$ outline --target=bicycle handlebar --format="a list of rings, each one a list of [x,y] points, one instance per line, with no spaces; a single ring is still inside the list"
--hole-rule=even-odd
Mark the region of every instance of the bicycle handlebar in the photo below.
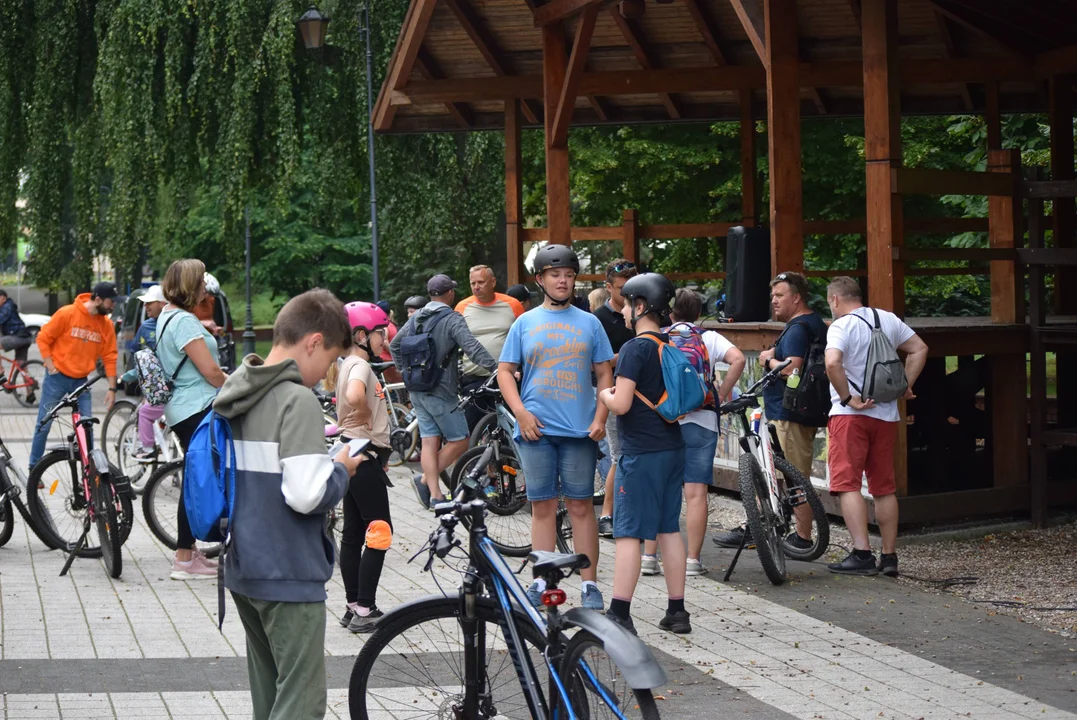
[[[741,412],[746,409],[758,407],[758,397],[762,390],[777,380],[783,370],[790,364],[791,360],[785,359],[765,374],[754,384],[736,399],[721,405],[719,411],[722,415]]]

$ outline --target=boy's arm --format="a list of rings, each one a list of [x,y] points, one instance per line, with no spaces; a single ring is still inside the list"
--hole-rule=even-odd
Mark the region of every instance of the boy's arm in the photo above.
[[[288,506],[295,511],[304,514],[323,513],[336,506],[346,492],[350,474],[344,465],[331,459],[326,452],[321,407],[311,391],[296,394],[285,403],[280,414],[279,450],[282,473],[281,491]]]
[[[600,394],[600,398],[604,403],[610,412],[617,416],[625,415],[630,409],[635,396],[636,382],[622,375],[618,375],[614,388],[605,390]]]

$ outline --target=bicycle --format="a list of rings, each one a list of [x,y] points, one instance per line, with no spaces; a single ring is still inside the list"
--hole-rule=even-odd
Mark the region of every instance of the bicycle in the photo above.
[[[101,443],[109,460],[121,466],[120,459],[116,454],[116,448],[120,443],[114,434],[118,432],[122,435],[122,430],[128,421],[135,417],[140,403],[126,398],[117,398],[107,413],[101,427]]]
[[[38,394],[43,384],[46,373],[44,365],[40,360],[28,360],[21,363],[0,355],[0,390],[14,396],[15,400],[23,407],[36,407],[38,400]]]
[[[576,608],[560,613],[566,594],[557,585],[572,572],[590,566],[587,555],[540,552],[530,554],[533,576],[547,581],[542,597],[546,618],[530,605],[522,587],[489,537],[485,525],[486,501],[455,501],[435,507],[440,523],[416,557],[429,553],[423,570],[429,572],[436,558],[444,559],[462,543],[454,538],[455,527],[462,522],[469,528],[468,564],[457,597],[435,595],[402,605],[383,616],[357,657],[349,682],[349,706],[352,719],[365,720],[372,716],[487,719],[496,717],[569,720],[599,717],[658,719],[659,713],[651,690],[667,683],[665,673],[641,639],[594,610]],[[464,480],[474,494],[483,494],[486,480],[480,469],[471,471]]]
[[[180,458],[160,465],[146,480],[142,494],[142,508],[145,519],[152,534],[170,550],[178,550],[178,538],[177,515],[179,504],[183,498],[184,458]],[[210,543],[196,540],[196,548],[208,558],[218,557],[222,548],[222,543]]]
[[[812,485],[783,455],[774,426],[768,422],[766,432],[761,432],[762,414],[758,408],[760,395],[763,389],[777,380],[790,360],[778,364],[736,399],[720,405],[721,415],[734,414],[739,420],[741,454],[738,467],[741,498],[751,536],[755,542],[760,562],[769,580],[778,586],[786,579],[785,557],[802,561],[815,560],[825,552],[829,544],[829,524],[825,510]],[[813,514],[812,545],[804,550],[796,549],[785,542],[794,508],[807,503]],[[728,581],[744,548],[743,539],[723,579]],[[784,494],[778,480],[778,472],[784,477]],[[754,409],[749,420],[748,409]]]
[[[184,454],[177,437],[170,429],[162,416],[153,422],[154,450],[152,457],[145,459],[137,458],[136,454],[142,451],[142,444],[140,439],[139,420],[137,414],[125,422],[115,443],[116,464],[131,483],[133,492],[137,495],[143,494],[148,479],[160,465],[182,459]]]
[[[27,484],[27,478],[13,458],[2,438],[0,438],[0,547],[6,545],[12,537],[14,529],[14,513],[16,509],[37,537],[50,549],[57,549],[50,545],[48,538],[41,532],[22,499],[22,493]]]
[[[51,421],[65,408],[70,409],[74,431],[67,439],[66,446],[48,452],[32,469],[27,485],[27,503],[30,515],[50,547],[67,551],[68,557],[59,575],[66,575],[75,558],[103,558],[106,570],[113,579],[122,574],[122,546],[129,535],[133,521],[130,484],[108,460],[101,448],[90,448],[90,434],[98,419],[81,417],[78,407],[79,398],[104,376],[98,375],[64,396],[42,419],[42,424]],[[90,538],[95,528],[97,538]]]

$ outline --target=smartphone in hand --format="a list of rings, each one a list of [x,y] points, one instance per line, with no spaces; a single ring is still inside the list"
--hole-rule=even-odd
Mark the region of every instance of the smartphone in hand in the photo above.
[[[338,442],[329,451],[330,457],[336,457],[346,446],[348,449],[348,453],[350,457],[357,457],[369,447],[370,443],[370,439],[352,439],[347,444]]]

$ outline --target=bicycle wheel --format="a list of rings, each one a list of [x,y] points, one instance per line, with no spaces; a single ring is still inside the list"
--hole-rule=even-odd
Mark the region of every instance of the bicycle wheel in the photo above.
[[[812,525],[811,530],[812,542],[811,547],[800,549],[783,542],[783,548],[785,555],[792,559],[802,561],[813,561],[825,553],[829,545],[829,523],[824,506],[809,480],[784,457],[775,456],[775,469],[784,476],[786,491],[789,498],[802,497],[812,513]],[[790,520],[792,521],[793,509],[789,508]]]
[[[103,448],[109,461],[119,465],[119,460],[116,450],[118,442],[116,432],[122,430],[126,423],[133,418],[137,419],[137,402],[121,398],[117,399],[106,415],[101,427],[100,437]]]
[[[178,547],[178,529],[177,511],[182,498],[182,489],[184,461],[179,460],[160,466],[146,481],[142,497],[143,512],[148,526],[154,536],[168,548],[174,550]],[[220,554],[221,544],[196,541],[197,548],[208,557],[215,557]]]
[[[786,574],[783,533],[785,524],[782,518],[776,515],[771,505],[769,491],[765,477],[754,456],[748,453],[741,453],[739,461],[739,482],[742,504],[745,510],[748,526],[756,543],[759,559],[766,575],[773,584],[778,585],[784,582]]]
[[[488,444],[490,434],[498,426],[498,416],[496,412],[490,412],[482,417],[473,430],[469,438],[469,449]]]
[[[27,505],[32,519],[39,531],[39,536],[51,549],[70,550],[83,534],[88,505],[83,493],[81,461],[71,458],[67,450],[57,450],[45,455],[32,470],[27,485]],[[78,556],[83,558],[96,558],[102,555],[95,527],[91,527],[87,535],[86,542]]]
[[[406,429],[409,422],[405,408],[394,404],[392,408],[393,417],[391,418],[390,445],[392,451],[388,463],[392,468],[405,464],[415,453],[419,440],[417,427],[414,432],[410,432]]]
[[[463,663],[465,648],[459,617],[462,602],[456,596],[426,598],[394,610],[382,618],[358,655],[350,678],[349,707],[352,720],[387,717],[412,719],[461,717],[465,681]],[[483,672],[482,683],[487,695],[481,698],[479,718],[505,718],[527,720],[532,718],[499,621],[501,609],[493,600],[479,596],[476,611],[479,619],[478,646],[484,652],[478,663]],[[546,641],[523,614],[517,611],[515,623],[538,675],[540,692],[549,685],[549,673],[542,656]]]
[[[602,640],[584,629],[574,635],[567,645],[559,671],[566,688],[573,711],[582,719],[617,718],[648,720],[656,720],[660,717],[651,689],[633,689],[629,687],[616,663],[606,652]]]
[[[2,503],[0,503],[0,547],[6,545],[13,535],[14,524],[13,507],[10,499],[5,496]]]
[[[488,511],[486,521],[488,536],[502,554],[512,557],[526,557],[531,551],[531,519],[530,504],[527,500],[523,471],[514,451],[503,444],[500,448],[500,462],[492,460],[484,470],[490,480],[485,499]],[[454,465],[450,485],[450,493],[455,494],[457,488],[466,475],[473,471],[486,451],[486,446],[477,446],[465,452]],[[468,524],[466,516],[463,523]]]
[[[138,417],[131,418],[125,423],[116,440],[114,451],[116,459],[112,460],[118,468],[121,474],[127,477],[131,484],[132,490],[136,495],[141,495],[148,479],[153,470],[152,466],[135,458],[135,454],[141,451],[141,442],[139,438]]]
[[[21,370],[12,373],[13,377],[9,379],[13,384],[23,386],[14,390],[13,394],[17,402],[24,407],[36,407],[46,373],[44,365],[40,360],[29,360],[21,364]]]
[[[105,567],[110,577],[119,578],[122,572],[122,545],[120,521],[118,517],[116,491],[109,476],[98,472],[93,479],[92,497],[94,517]]]

